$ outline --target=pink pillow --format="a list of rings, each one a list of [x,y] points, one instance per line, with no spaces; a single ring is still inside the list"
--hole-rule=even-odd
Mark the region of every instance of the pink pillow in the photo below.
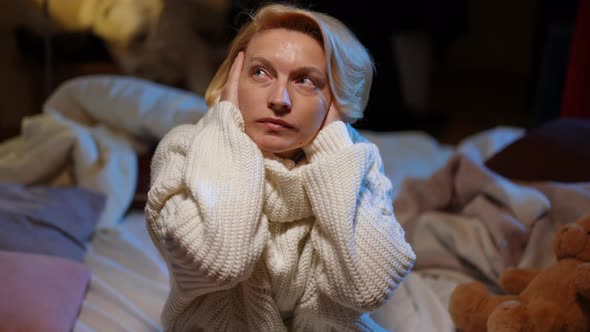
[[[57,257],[15,252],[0,251],[0,265],[1,269],[0,278],[0,331],[22,331],[33,332],[70,331],[73,327],[80,309],[91,274],[90,268],[72,260]]]

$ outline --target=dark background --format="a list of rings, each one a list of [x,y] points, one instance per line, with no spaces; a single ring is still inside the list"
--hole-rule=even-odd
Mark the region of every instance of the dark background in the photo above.
[[[513,126],[532,128],[558,115],[571,35],[578,1],[536,1],[432,0],[391,2],[366,0],[357,2],[330,0],[317,1],[296,1],[301,5],[331,14],[347,24],[369,50],[376,63],[377,73],[365,119],[356,124],[359,128],[382,131],[425,130],[444,143],[456,143],[466,136],[496,126]],[[42,103],[47,94],[46,69],[41,65],[43,44],[38,44],[36,49],[22,50],[22,31],[16,32],[25,17],[16,1],[2,1],[0,8],[0,139],[17,133],[23,117],[40,112]],[[87,47],[84,52],[68,52],[60,48],[53,48],[51,69],[53,87],[69,77],[97,73],[117,73],[117,69],[109,60],[108,52],[91,35],[71,36],[64,45],[74,46],[76,38]],[[231,2],[225,25],[230,38],[246,17],[237,13],[258,7],[261,2],[249,0],[227,0]]]

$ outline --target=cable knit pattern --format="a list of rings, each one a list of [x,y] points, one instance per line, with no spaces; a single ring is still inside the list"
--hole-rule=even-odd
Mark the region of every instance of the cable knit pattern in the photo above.
[[[244,125],[239,110],[229,102],[221,102],[211,109],[198,124],[176,127],[161,142],[155,154],[152,166],[152,183],[146,208],[148,228],[153,241],[167,262],[171,278],[171,290],[162,315],[163,324],[168,331],[216,330],[294,331],[370,331],[379,329],[366,313],[377,308],[387,300],[412,267],[415,257],[392,210],[391,182],[384,176],[380,156],[376,146],[366,141],[351,126],[336,122],[321,130],[312,143],[305,148],[306,159],[298,164],[277,157],[264,155],[244,132]]]

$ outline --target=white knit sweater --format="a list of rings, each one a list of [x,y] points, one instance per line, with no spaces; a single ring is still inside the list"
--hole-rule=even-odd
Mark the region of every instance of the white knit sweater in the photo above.
[[[170,331],[292,331],[367,331],[379,329],[366,313],[378,308],[387,300],[412,267],[416,255],[405,240],[403,230],[393,215],[391,183],[384,175],[377,147],[363,139],[353,128],[341,122],[336,122],[321,130],[312,143],[304,148],[306,160],[298,163],[263,154],[251,139],[245,134],[243,120],[238,109],[230,102],[221,102],[211,109],[198,124],[176,127],[160,142],[154,157],[152,167],[152,186],[149,192],[146,213],[149,231],[153,241],[168,264],[171,280],[171,290],[162,315],[163,326]]]

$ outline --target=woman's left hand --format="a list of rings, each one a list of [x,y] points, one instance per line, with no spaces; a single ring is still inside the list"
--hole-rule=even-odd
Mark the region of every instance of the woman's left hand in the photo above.
[[[343,119],[342,115],[340,111],[334,102],[331,102],[330,107],[327,114],[323,124],[322,128],[324,128],[328,126],[332,123],[338,121],[342,121]]]

